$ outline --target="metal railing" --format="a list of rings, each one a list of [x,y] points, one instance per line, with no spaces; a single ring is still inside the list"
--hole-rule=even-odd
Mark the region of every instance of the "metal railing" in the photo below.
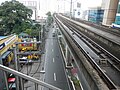
[[[34,83],[35,83],[35,89],[33,90],[38,90],[38,85],[40,85],[53,90],[62,90],[58,88],[49,84],[42,81],[34,78],[32,77],[17,71],[7,67],[0,64],[0,71],[1,69],[4,73],[5,74],[9,72],[9,73],[14,74],[14,75],[19,77],[21,79],[19,80],[25,79]],[[21,85],[21,90],[24,90],[24,86],[23,88],[24,85]],[[9,86],[6,86],[7,90],[9,90],[8,87]],[[9,83],[5,84],[8,85],[8,84]]]
[[[32,90],[42,90],[44,89],[40,89],[39,86],[39,85],[46,89],[47,88],[49,90],[62,90],[54,86],[44,82],[40,80],[39,80],[27,75],[20,72],[19,71],[19,64],[18,57],[16,57],[20,54],[23,54],[19,52],[18,48],[18,44],[26,44],[33,43],[40,44],[41,42],[42,41],[37,42],[18,42],[14,43],[17,45],[15,46],[17,47],[13,48],[14,52],[15,66],[15,70],[5,66],[1,64],[0,65],[0,70],[4,71],[3,72],[4,76],[3,78],[5,78],[6,90],[9,90],[9,85],[8,87],[9,83],[8,85],[7,74],[9,73],[14,74],[16,79],[16,85],[15,83],[16,87],[16,90],[24,90],[25,86],[24,88],[24,84],[23,80],[25,80],[33,82],[34,84],[35,89]],[[34,51],[34,53],[40,54],[40,51]],[[0,60],[2,60],[1,56],[0,55]],[[31,53],[26,53],[29,54],[33,54]]]

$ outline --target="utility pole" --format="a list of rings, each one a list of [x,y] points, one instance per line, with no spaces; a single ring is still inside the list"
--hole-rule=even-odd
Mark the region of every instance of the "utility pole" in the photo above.
[[[16,47],[14,49],[14,54],[15,66],[15,70],[18,71],[19,71],[18,67],[18,63],[17,52],[18,44],[16,44]],[[17,90],[19,90],[19,78],[20,77],[16,76],[16,82]]]
[[[70,20],[72,16],[72,0],[71,0],[70,7]]]
[[[64,1],[64,15],[65,13],[65,0]]]
[[[35,6],[35,22],[37,18],[36,12],[37,14],[36,8]]]
[[[58,14],[59,12],[59,4],[58,6]]]

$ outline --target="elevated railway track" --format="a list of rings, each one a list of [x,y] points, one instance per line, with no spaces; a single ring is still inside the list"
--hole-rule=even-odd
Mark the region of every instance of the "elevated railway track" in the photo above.
[[[85,23],[80,23],[69,19],[65,17],[59,16],[58,16],[60,20],[61,18],[62,22],[63,20],[65,25],[66,23],[70,24],[72,26],[76,27],[79,31],[80,32],[84,34],[93,40],[108,51],[118,58],[120,59],[120,54],[119,56],[120,50],[120,34],[117,32],[116,32],[109,30],[109,31],[105,29],[98,29],[93,27],[89,25],[83,24]]]
[[[62,20],[64,19],[59,18],[66,27],[70,29],[69,30],[64,28],[65,32],[68,33],[68,34],[71,39],[76,45],[84,55],[91,64],[96,71],[97,71],[99,75],[102,79],[107,85],[110,90],[114,89],[116,90],[120,88],[120,81],[119,83],[120,77],[119,78],[120,74],[120,60],[114,56],[106,50],[92,40],[86,36],[82,33],[80,31],[77,27],[76,25],[70,23],[70,21]],[[58,19],[58,17],[56,20],[59,25],[62,25]],[[78,53],[77,51],[76,53]],[[118,36],[119,38],[119,35]]]
[[[120,30],[116,28],[117,29],[110,28],[112,27],[105,26],[98,24],[92,23],[88,21],[79,19],[71,18],[74,20],[87,25],[90,26],[91,26],[98,29],[111,33],[115,35],[116,35],[120,36]]]

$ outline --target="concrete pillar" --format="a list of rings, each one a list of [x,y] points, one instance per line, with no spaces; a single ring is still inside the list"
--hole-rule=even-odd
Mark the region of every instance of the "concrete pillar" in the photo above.
[[[103,3],[105,3],[104,9],[103,7],[104,11],[103,22],[102,23],[103,25],[110,26],[115,20],[117,9],[118,4],[118,0],[105,0],[107,1]]]
[[[68,66],[72,65],[71,64],[71,60],[72,62],[70,52],[68,48],[68,45],[66,45],[66,61]]]

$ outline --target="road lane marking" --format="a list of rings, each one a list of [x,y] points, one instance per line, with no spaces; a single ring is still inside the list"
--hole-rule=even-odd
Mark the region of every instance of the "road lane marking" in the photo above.
[[[53,59],[53,64],[54,62],[54,57]]]
[[[56,81],[56,74],[54,72],[54,81]]]

